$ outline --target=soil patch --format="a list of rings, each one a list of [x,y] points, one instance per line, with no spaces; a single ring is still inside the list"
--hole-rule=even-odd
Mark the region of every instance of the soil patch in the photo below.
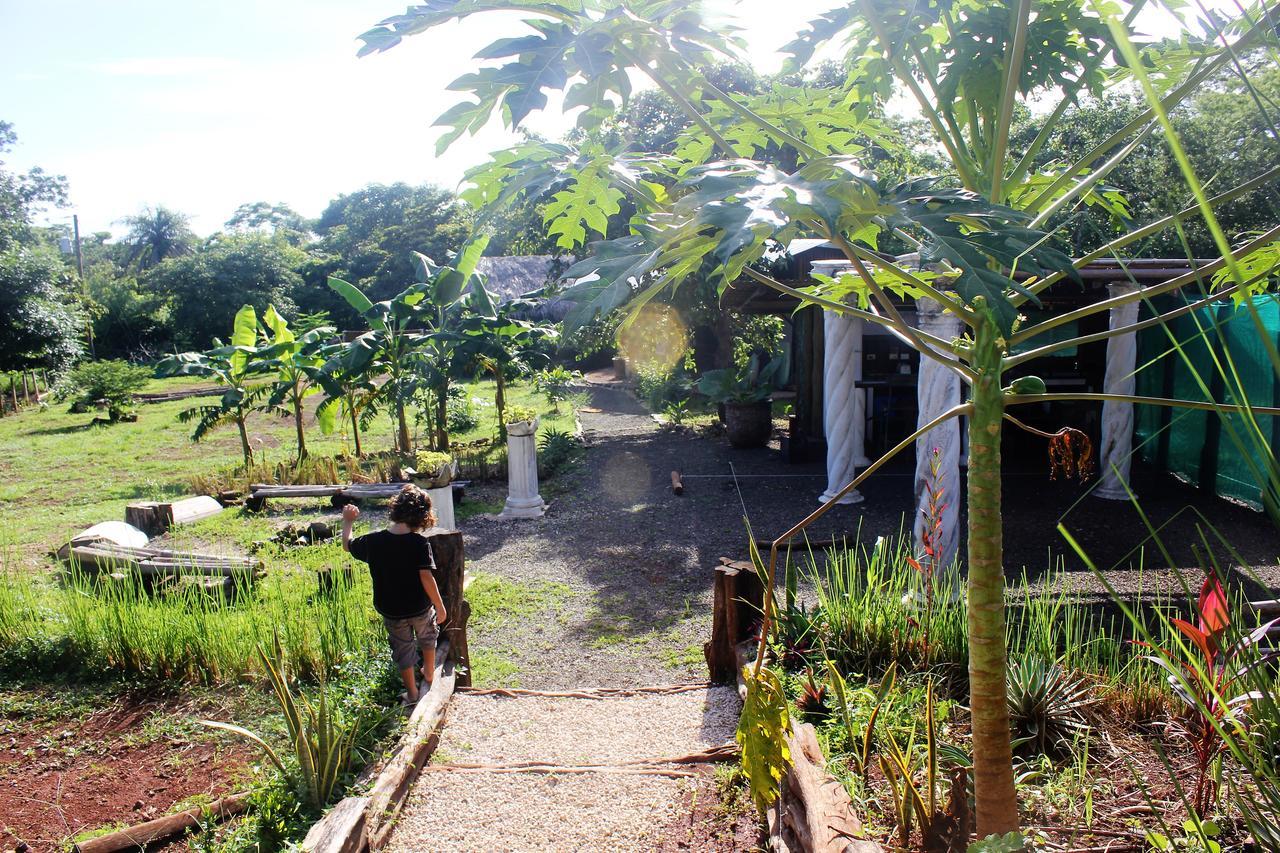
[[[98,828],[133,825],[174,811],[176,806],[202,796],[212,798],[228,793],[256,757],[241,747],[183,734],[176,721],[186,720],[187,707],[176,702],[127,694],[105,709],[78,718],[33,721],[21,715],[0,715],[0,849],[14,849],[21,841],[34,851],[62,850],[73,837]]]

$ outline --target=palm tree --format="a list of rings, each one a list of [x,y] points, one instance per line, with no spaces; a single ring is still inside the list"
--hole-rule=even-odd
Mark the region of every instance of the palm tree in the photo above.
[[[189,254],[193,251],[197,239],[190,227],[189,218],[184,214],[163,206],[146,207],[138,214],[124,218],[124,222],[130,229],[123,242],[127,245],[126,262],[142,270],[154,267],[167,258]]]

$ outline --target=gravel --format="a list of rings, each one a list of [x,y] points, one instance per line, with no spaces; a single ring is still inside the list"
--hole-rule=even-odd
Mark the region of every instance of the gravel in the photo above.
[[[441,770],[423,773],[406,803],[389,844],[390,851],[492,851],[585,850],[648,851],[661,842],[694,780],[686,778],[624,773],[509,773]],[[602,698],[507,697],[455,694],[433,763],[502,764],[532,760],[559,766],[672,758],[717,746],[732,738],[740,708],[736,690],[726,686],[675,693]]]

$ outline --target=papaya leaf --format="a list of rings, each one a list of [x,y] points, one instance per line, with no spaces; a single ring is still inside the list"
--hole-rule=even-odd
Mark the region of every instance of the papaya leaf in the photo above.
[[[777,674],[767,667],[762,667],[757,677],[753,675],[750,667],[744,667],[747,693],[735,738],[742,749],[742,763],[749,780],[751,795],[761,815],[777,799],[782,779],[792,760],[787,740],[791,727],[786,697]]]

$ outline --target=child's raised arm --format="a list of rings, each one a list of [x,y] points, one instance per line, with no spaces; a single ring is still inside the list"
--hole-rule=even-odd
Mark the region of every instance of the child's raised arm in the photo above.
[[[346,504],[342,510],[342,525],[341,540],[344,551],[350,552],[351,535],[354,521],[360,514],[359,508],[353,504]]]

